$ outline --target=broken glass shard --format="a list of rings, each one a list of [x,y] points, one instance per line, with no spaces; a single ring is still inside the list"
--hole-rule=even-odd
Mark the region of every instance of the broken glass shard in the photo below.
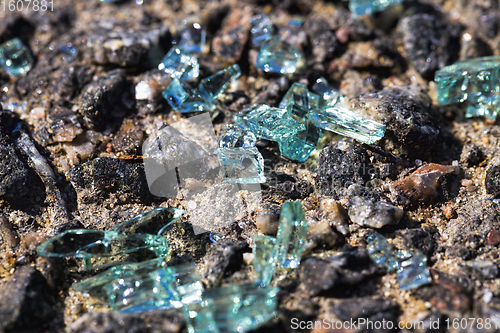
[[[154,208],[153,210],[139,215],[117,225],[112,229],[118,233],[125,234],[144,233],[161,235],[168,226],[180,218],[185,212],[184,210],[175,208]]]
[[[368,144],[371,144],[381,139],[385,134],[386,126],[358,115],[343,106],[335,105],[336,106],[317,109],[310,113],[311,119],[317,127],[342,135],[347,136]]]
[[[255,277],[256,281],[260,283],[261,287],[265,287],[269,285],[273,277],[277,262],[278,256],[278,249],[276,245],[277,243],[274,237],[259,235],[255,235],[253,239],[254,243],[253,249],[254,259],[254,265]]]
[[[370,257],[376,264],[385,267],[389,273],[390,272],[398,268],[399,262],[398,258],[394,255],[392,247],[383,236],[377,233],[374,233],[368,236],[366,240],[368,244],[367,247],[368,253]]]
[[[298,83],[293,83],[281,101],[279,105],[280,108],[286,108],[291,116],[303,122],[306,115],[310,109],[315,109],[319,107],[319,96],[310,92],[305,85]]]
[[[403,2],[403,0],[350,0],[349,8],[353,15],[353,16],[366,15],[381,11],[382,11],[388,7],[393,5],[398,4]]]
[[[302,253],[305,247],[305,242],[308,229],[308,225],[306,221],[305,214],[301,204],[299,201],[290,201],[283,203],[281,210],[277,237],[276,237],[278,249],[278,262],[281,267],[288,268],[295,268],[299,265]]]
[[[163,97],[165,98],[172,108],[182,113],[191,112],[211,111],[211,110],[215,109],[215,105],[203,98],[199,91],[190,87],[187,83],[182,83],[177,79],[173,79],[169,85],[162,93]]]
[[[305,126],[301,123],[288,116],[286,109],[276,108],[265,105],[253,105],[253,106],[245,110],[234,116],[234,119],[237,126],[253,133],[258,137],[263,139],[280,142],[289,136],[293,136],[299,132],[306,130]]]
[[[275,317],[277,313],[277,296],[278,288],[267,287],[263,288],[256,283],[240,285],[232,285],[208,289],[204,291],[201,303],[194,303],[188,306],[189,312],[189,316],[187,316],[188,330],[190,332],[202,333],[215,332],[225,333],[236,332],[245,332],[253,330]]]
[[[260,14],[252,17],[250,22],[251,24],[251,34],[252,42],[254,46],[262,46],[267,40],[271,39],[272,35],[272,23],[268,16],[264,14]]]
[[[220,172],[222,177],[231,182],[248,184],[259,183],[264,183],[266,179],[264,175],[264,160],[261,154],[255,146],[250,148],[218,148],[216,151],[217,156],[219,157],[221,168]]]
[[[480,97],[477,102],[473,102],[467,101],[466,104],[466,113],[464,117],[469,118],[482,116],[491,119],[495,121],[497,117],[500,110],[500,95],[495,95],[490,97],[484,96]]]
[[[338,91],[328,84],[327,80],[323,77],[319,77],[316,81],[312,88],[314,92],[315,92],[321,97],[320,104],[321,107],[328,106],[332,106],[336,104],[338,100],[342,97]]]
[[[316,144],[313,144],[297,136],[291,136],[279,141],[279,147],[281,155],[291,160],[299,162],[303,162],[307,160],[307,159],[314,150],[316,148]]]
[[[183,50],[178,47],[172,47],[162,60],[160,64],[158,65],[158,69],[164,71],[173,78],[183,81],[186,80],[191,80],[197,78],[199,75],[199,65],[198,60],[194,56]]]
[[[104,297],[106,294],[102,287],[107,284],[108,284],[117,279],[127,277],[139,275],[143,275],[167,266],[164,258],[157,258],[149,260],[136,263],[124,264],[112,267],[105,271],[92,277],[86,279],[74,284],[72,288],[88,296],[95,296]]]
[[[410,258],[401,261],[397,271],[397,278],[400,289],[404,290],[408,290],[417,288],[422,285],[429,283],[432,281],[429,270],[427,267],[427,257],[418,251],[415,251]]]
[[[301,55],[296,47],[277,37],[274,37],[264,44],[258,55],[256,63],[256,67],[266,72],[271,72],[285,74],[290,74],[295,72],[297,68],[297,65],[302,56]]]
[[[206,53],[208,50],[208,46],[206,42],[206,32],[199,23],[189,23],[185,21],[182,28],[180,35],[180,42],[178,43],[178,47],[188,52]]]
[[[483,96],[490,97],[495,94],[498,94],[497,90],[499,84],[498,79],[500,59],[497,55],[492,57],[476,58],[458,62],[452,65],[443,68],[436,72],[435,77],[435,82],[437,83],[438,95],[438,103],[441,105],[446,105],[454,103],[461,103],[467,101],[477,102]]]
[[[38,255],[46,257],[72,257],[82,259],[84,271],[86,270],[132,262],[156,258],[165,258],[169,253],[169,248],[165,237],[156,235],[142,234],[122,235],[114,231],[91,230],[81,229],[75,229],[66,231],[48,240],[37,248]]]
[[[252,132],[246,131],[234,125],[226,125],[223,130],[221,137],[219,141],[219,148],[248,148],[255,147],[256,141],[256,137]]]
[[[19,38],[15,38],[0,45],[0,64],[9,75],[14,76],[23,75],[29,72],[33,65],[33,58],[30,52],[26,46],[22,42]]]
[[[212,102],[216,99],[218,95],[228,88],[229,84],[241,76],[241,70],[239,65],[235,64],[220,71],[202,80],[201,81],[198,87],[198,89],[203,97],[208,101]]]

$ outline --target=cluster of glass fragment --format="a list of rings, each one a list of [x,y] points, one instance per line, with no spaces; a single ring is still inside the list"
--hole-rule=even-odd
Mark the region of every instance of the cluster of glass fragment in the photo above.
[[[299,201],[289,201],[282,204],[278,232],[276,238],[270,236],[254,235],[254,242],[253,250],[254,258],[254,268],[256,279],[262,287],[269,286],[273,277],[277,265],[284,268],[296,268],[300,263],[301,255],[305,248],[305,244],[308,227],[306,220],[304,211]]]
[[[314,149],[326,130],[350,137],[365,143],[370,144],[382,138],[385,133],[386,126],[362,117],[351,111],[340,102],[343,98],[335,89],[330,86],[324,78],[319,78],[312,88],[316,93],[310,92],[304,84],[294,83],[284,96],[278,108],[265,105],[255,105],[234,116],[236,125],[246,130],[254,133],[257,138],[278,142],[281,154],[292,160],[302,162],[306,160]]]
[[[266,179],[264,173],[264,160],[261,154],[256,147],[256,137],[252,132],[246,131],[234,125],[226,125],[219,141],[219,146],[216,151],[221,165],[221,176],[230,182],[243,183],[264,183]]]
[[[419,251],[412,252],[400,250],[394,251],[392,247],[383,236],[375,232],[367,238],[367,247],[370,258],[377,264],[386,268],[388,272],[396,271],[399,288],[403,290],[408,290],[417,288],[420,286],[431,282],[430,272],[427,266],[427,257]]]
[[[24,75],[30,71],[33,65],[33,58],[29,50],[22,42],[19,38],[15,38],[0,45],[0,65],[9,75],[14,76]]]
[[[279,36],[273,35],[272,23],[268,16],[264,14],[255,15],[251,20],[251,32],[252,44],[256,47],[260,48],[256,63],[256,67],[266,72],[269,72],[285,74],[290,74],[295,72],[298,64],[302,57],[302,56],[298,49],[281,38]]]
[[[439,105],[447,105],[455,103],[464,103],[466,107],[466,117],[469,118],[479,116],[483,116],[495,120],[498,114],[500,106],[500,92],[499,77],[500,57],[496,56],[476,58],[458,62],[452,65],[443,68],[436,72],[435,77],[435,82],[437,83],[438,101]]]
[[[66,231],[52,238],[37,248],[39,256],[83,258],[85,270],[113,266],[104,271],[74,284],[72,288],[88,297],[92,297],[101,301],[113,310],[128,313],[136,313],[152,310],[179,308],[184,312],[189,332],[206,333],[239,333],[253,330],[274,317],[277,310],[277,288],[268,287],[264,288],[256,283],[226,286],[205,290],[195,263],[191,263],[174,266],[168,266],[166,261],[169,251],[165,237],[161,236],[169,226],[183,214],[184,210],[173,208],[156,208],[119,224],[109,231],[80,229]],[[155,254],[148,256],[144,249]],[[243,147],[249,142],[241,142]]]
[[[353,16],[366,15],[385,10],[388,7],[393,5],[398,4],[403,2],[403,0],[350,0],[349,7],[350,11],[352,12]]]

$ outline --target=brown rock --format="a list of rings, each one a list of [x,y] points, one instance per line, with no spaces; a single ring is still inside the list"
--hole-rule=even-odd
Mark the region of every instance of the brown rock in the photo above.
[[[230,63],[236,63],[241,57],[244,48],[248,38],[248,33],[250,29],[250,20],[253,14],[250,7],[246,7],[242,9],[233,9],[228,15],[222,24],[222,27],[219,33],[213,38],[212,46],[214,53],[225,62]]]

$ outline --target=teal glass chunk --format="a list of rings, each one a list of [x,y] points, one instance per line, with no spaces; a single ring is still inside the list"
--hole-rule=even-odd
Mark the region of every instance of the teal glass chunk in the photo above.
[[[297,136],[291,136],[279,141],[279,147],[281,155],[291,160],[299,162],[304,162],[316,148],[316,144],[311,143],[306,140],[301,138]]]
[[[212,102],[225,90],[228,88],[229,84],[241,76],[241,70],[239,65],[235,64],[218,72],[213,75],[201,80],[198,89],[203,97],[208,101]]]
[[[490,57],[476,58],[458,62],[452,65],[443,68],[436,72],[435,77],[435,82],[437,83],[438,97],[438,103],[441,105],[446,105],[454,103],[461,103],[467,100],[473,103],[477,102],[481,99],[491,99],[494,95],[499,96],[499,73],[500,57],[496,56]]]
[[[472,102],[466,101],[466,112],[465,117],[469,118],[482,116],[491,119],[495,121],[497,117],[500,110],[500,95],[495,95],[489,97],[485,96],[481,98],[476,102]]]
[[[48,240],[37,248],[38,255],[48,257],[73,257],[82,259],[83,263],[83,268],[86,270],[132,262],[156,258],[165,258],[169,253],[169,248],[166,239],[162,236],[143,234],[121,235],[114,231],[89,230],[81,229],[75,229],[66,231]]]
[[[165,98],[172,108],[182,113],[191,112],[211,111],[215,109],[215,105],[203,98],[200,93],[197,89],[193,89],[186,83],[182,83],[177,79],[173,79],[169,85],[162,93],[163,97]]]
[[[272,37],[272,23],[268,16],[264,14],[260,14],[252,17],[250,22],[251,24],[251,34],[252,42],[254,46],[261,46]]]
[[[24,75],[30,71],[33,65],[33,58],[29,50],[22,42],[19,38],[15,38],[0,45],[0,64],[9,75],[14,76]]]
[[[208,332],[233,333],[253,330],[266,323],[277,315],[277,296],[278,288],[265,287],[263,288],[256,283],[224,286],[219,288],[206,289],[202,296],[203,301],[199,304],[192,304],[189,308],[190,311],[202,318],[199,322],[203,323],[204,327],[197,322],[195,327],[193,324],[191,318],[187,319],[189,332],[203,333]],[[215,323],[216,327],[213,327],[211,323]]]
[[[182,308],[186,322],[188,333],[221,333],[218,328],[211,310],[206,306],[206,302],[203,301],[199,303],[193,303],[189,304]]]
[[[384,125],[360,116],[349,110],[345,107],[336,105],[335,106],[318,109],[311,112],[310,117],[314,124],[318,127],[335,133],[353,138],[364,143],[371,144],[381,139],[385,134],[386,126]]]
[[[175,290],[176,300],[172,302],[173,307],[180,308],[189,304],[201,302],[201,297],[204,290],[204,287],[200,277],[199,271],[194,263],[188,263],[190,264],[185,264],[166,268],[169,275],[173,278],[169,280],[170,288]]]
[[[180,40],[178,44],[179,48],[187,52],[204,53],[208,51],[208,46],[206,42],[206,32],[199,23],[189,23],[186,21],[183,25],[180,35]]]
[[[191,80],[197,78],[199,75],[199,65],[198,60],[194,56],[178,47],[172,47],[162,60],[160,64],[158,65],[158,69],[164,71],[173,78],[183,81],[186,80]]]
[[[141,214],[115,226],[112,230],[122,234],[147,233],[161,235],[166,228],[181,217],[185,212],[184,210],[175,208],[155,208],[148,212]]]
[[[256,141],[256,137],[252,132],[246,131],[234,125],[226,125],[223,130],[221,137],[219,141],[219,148],[248,148],[255,147]]]
[[[255,146],[250,148],[217,148],[216,153],[219,158],[221,168],[220,172],[222,177],[231,182],[247,184],[258,183],[264,183],[266,179],[264,173],[264,160],[261,154]]]
[[[167,266],[164,258],[157,258],[153,259],[131,264],[124,264],[112,267],[105,271],[92,277],[83,280],[72,285],[72,288],[88,296],[94,296],[105,297],[106,294],[102,287],[120,278],[138,275],[143,275]]]
[[[404,290],[408,290],[417,288],[432,281],[429,270],[427,267],[427,257],[418,251],[411,254],[413,255],[409,259],[403,260],[400,264],[397,271],[397,278],[400,289]]]
[[[319,96],[310,92],[305,85],[298,83],[293,83],[292,85],[283,98],[279,105],[280,108],[286,108],[291,116],[301,121],[304,121],[305,116],[310,109],[314,109],[319,107]]]
[[[388,7],[393,5],[398,4],[403,2],[403,0],[350,0],[349,8],[353,15],[353,16],[366,15],[381,11],[382,11]]]
[[[254,259],[254,268],[256,281],[259,282],[261,287],[265,287],[270,284],[274,274],[278,258],[278,249],[276,240],[274,237],[259,235],[254,235],[253,239],[254,243],[253,249]]]
[[[295,268],[299,265],[302,253],[305,247],[305,242],[308,229],[308,225],[306,221],[305,214],[301,204],[299,201],[286,201],[282,206],[280,216],[280,220],[276,239],[278,244],[278,262],[281,267],[288,268]]]
[[[301,55],[296,47],[277,37],[274,37],[264,44],[258,55],[256,63],[256,67],[266,72],[271,72],[275,73],[288,74],[294,73],[297,69],[297,65],[302,56]]]
[[[397,269],[399,265],[399,261],[393,252],[393,248],[387,241],[383,236],[378,233],[374,233],[366,238],[367,243],[367,247],[368,253],[372,261],[373,261],[378,265],[382,266],[386,268],[388,272],[390,272]]]
[[[328,82],[325,78],[321,77],[316,80],[316,81],[312,88],[312,90],[318,94],[321,98],[320,105],[322,107],[327,106],[331,106],[335,105],[340,98],[342,98],[341,94],[338,91],[328,84]]]
[[[305,125],[288,116],[286,109],[276,108],[270,107],[266,105],[253,105],[253,106],[241,112],[234,116],[234,120],[237,126],[250,132],[254,133],[256,137],[272,141],[280,141],[285,139],[286,137],[295,135],[299,132],[306,130]]]

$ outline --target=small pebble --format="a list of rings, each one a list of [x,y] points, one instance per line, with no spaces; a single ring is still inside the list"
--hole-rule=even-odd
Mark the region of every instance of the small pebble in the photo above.
[[[276,235],[278,230],[279,221],[280,213],[279,207],[272,205],[266,205],[259,213],[256,219],[256,225],[258,229],[262,232],[267,235]]]
[[[443,214],[447,220],[452,219],[454,217],[455,213],[454,209],[449,205],[447,205],[443,210]]]
[[[498,230],[494,229],[493,229],[488,233],[487,238],[488,244],[492,245],[496,245],[500,244],[500,233]]]

